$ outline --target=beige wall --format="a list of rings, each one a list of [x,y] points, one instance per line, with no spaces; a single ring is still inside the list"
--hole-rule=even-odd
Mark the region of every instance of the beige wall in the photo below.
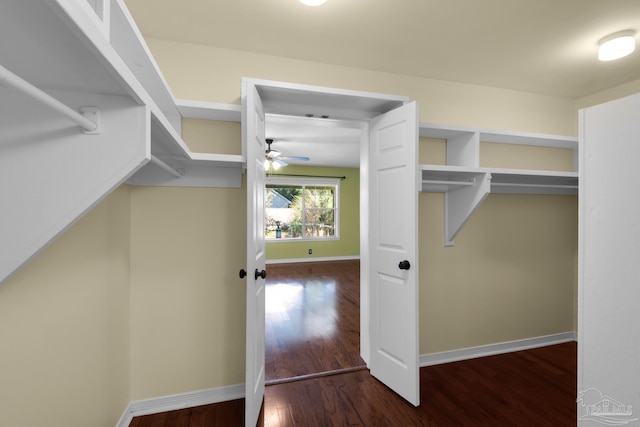
[[[131,396],[133,400],[236,384],[244,382],[245,326],[246,282],[238,277],[239,270],[245,267],[246,227],[246,189],[139,187],[132,187],[131,192]]]
[[[247,77],[408,96],[412,100],[419,101],[420,120],[425,122],[566,135],[574,135],[574,105],[571,99],[554,97],[500,89],[413,77],[249,53],[155,39],[147,39],[148,44],[175,96],[181,98],[214,102],[239,104],[241,77]]]
[[[575,108],[577,112],[580,109],[596,105],[617,99],[634,94],[640,93],[640,79],[638,80],[632,81],[625,84],[621,85],[577,99],[575,102]],[[578,123],[576,114],[576,116],[576,130]]]
[[[130,401],[129,386],[129,187],[120,187],[0,287],[0,426],[114,426]]]
[[[185,142],[193,152],[219,154],[242,154],[241,133],[240,123],[236,122],[230,122],[182,118],[182,137]]]
[[[443,214],[443,194],[422,193],[419,197],[420,239],[420,353],[424,354],[547,335],[575,330],[574,321],[574,266],[573,259],[577,242],[577,198],[573,196],[513,195],[491,194],[471,217],[456,237],[454,247],[444,247]]]

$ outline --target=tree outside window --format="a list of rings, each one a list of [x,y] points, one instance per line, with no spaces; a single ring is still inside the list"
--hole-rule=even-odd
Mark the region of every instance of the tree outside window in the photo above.
[[[265,199],[265,229],[266,238],[276,240],[307,239],[335,239],[339,237],[338,220],[339,181],[333,180],[300,180],[293,181],[289,179],[270,177],[267,181]]]

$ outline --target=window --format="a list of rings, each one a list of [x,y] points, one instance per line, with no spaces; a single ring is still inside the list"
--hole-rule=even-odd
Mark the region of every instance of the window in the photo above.
[[[280,241],[310,239],[339,239],[339,180],[331,179],[305,179],[299,178],[294,180],[287,178],[269,177],[266,184],[265,203],[265,235],[267,240]]]

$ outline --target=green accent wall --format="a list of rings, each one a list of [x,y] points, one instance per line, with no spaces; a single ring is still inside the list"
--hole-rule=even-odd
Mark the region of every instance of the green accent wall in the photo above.
[[[289,165],[272,174],[276,176],[284,174],[323,176],[343,176],[347,177],[340,182],[340,240],[332,240],[318,241],[314,240],[296,241],[267,241],[266,248],[266,260],[337,257],[350,256],[359,256],[360,247],[359,222],[359,197],[360,185],[359,176],[360,170],[355,168],[317,167],[297,166]],[[312,249],[312,255],[308,254],[309,249]]]

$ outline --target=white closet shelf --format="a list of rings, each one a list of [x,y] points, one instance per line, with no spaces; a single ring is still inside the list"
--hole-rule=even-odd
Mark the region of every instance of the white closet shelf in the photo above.
[[[488,171],[491,175],[491,193],[498,193],[525,194],[545,194],[574,195],[578,194],[578,172],[561,172],[530,170],[492,169]]]
[[[190,181],[193,186],[228,186],[231,181],[234,187],[240,185],[240,171],[243,163],[240,156],[193,153],[181,138],[180,133],[183,113],[169,88],[167,83],[127,8],[122,0],[111,0],[110,21],[110,42],[131,71],[152,99],[152,135],[151,153],[174,169],[179,169],[184,175],[181,179],[189,176],[190,172],[196,171],[198,176],[196,181]],[[232,174],[233,178],[220,180],[221,171],[216,168],[222,168]],[[217,104],[220,110],[229,111],[228,106]],[[237,122],[241,119],[239,105],[237,111]],[[145,180],[146,185],[154,185],[151,181]],[[154,168],[158,165],[149,165],[144,168]],[[239,169],[231,173],[228,169]],[[184,185],[187,180],[183,180],[180,185]],[[136,183],[133,178],[129,183]],[[168,185],[163,178],[163,185]],[[207,171],[212,172],[208,177]],[[153,129],[154,124],[158,129]]]
[[[420,179],[422,183],[422,192],[447,192],[473,185],[475,179],[487,174],[491,183],[490,192],[495,193],[526,194],[578,194],[578,172],[563,172],[532,170],[484,168],[469,168],[454,166],[419,165]]]
[[[576,137],[520,132],[492,130],[459,126],[448,126],[429,123],[420,123],[419,128],[419,136],[430,138],[450,140],[463,136],[475,134],[479,134],[479,141],[486,142],[549,147],[577,150],[578,146],[578,138]]]
[[[224,121],[239,122],[241,121],[241,106],[236,104],[226,104],[192,100],[178,99],[176,102],[177,107],[182,116],[186,118]]]
[[[419,165],[419,178],[423,192],[438,192],[445,193],[445,245],[452,246],[454,237],[489,193],[576,195],[578,191],[578,174],[577,170],[578,148],[578,138],[553,135],[479,129],[455,126],[445,126],[421,122],[419,126],[419,136],[446,140],[446,165]],[[567,172],[543,170],[504,169],[480,167],[480,142],[512,144],[568,149],[573,150],[575,171]]]
[[[441,192],[445,193],[460,188],[473,186],[475,179],[483,174],[482,170],[453,166],[420,165],[419,170],[421,175],[420,179],[422,183],[422,192]]]
[[[152,123],[157,122],[166,124],[162,126],[152,126],[151,133],[154,142],[151,146],[150,153],[181,174],[179,178],[157,164],[151,163],[147,164],[127,181],[132,185],[203,187],[229,187],[240,188],[244,163],[242,155],[235,155],[200,153],[192,152],[173,128],[168,124],[163,116],[152,116]]]
[[[150,153],[172,168],[182,168],[187,176],[190,166],[201,168],[241,168],[243,163],[233,156],[217,155],[210,156],[191,152],[180,135],[182,115],[168,85],[123,0],[109,0],[94,3],[102,6],[103,10],[93,10],[85,0],[58,0],[65,11],[98,48],[100,54],[106,58],[116,69],[118,78],[126,77],[131,83],[131,88],[126,88],[128,93],[150,109],[151,129]],[[200,184],[216,186],[217,179],[213,179]],[[154,168],[158,165],[149,164],[144,168]]]
[[[109,42],[119,56],[150,96],[158,110],[165,116],[173,128],[179,133],[181,129],[181,116],[176,106],[175,99],[158,65],[152,55],[143,37],[135,23],[123,0],[111,0],[106,2],[110,6],[109,21]]]

